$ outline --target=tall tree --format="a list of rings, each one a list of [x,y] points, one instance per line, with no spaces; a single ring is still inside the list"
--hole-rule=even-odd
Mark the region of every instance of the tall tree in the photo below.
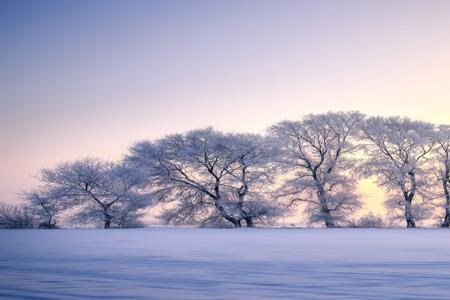
[[[331,113],[316,115],[309,115],[300,121],[283,121],[272,126],[269,131],[275,142],[279,145],[281,153],[279,161],[286,171],[294,175],[292,179],[287,180],[281,190],[280,196],[289,200],[290,203],[303,202],[307,204],[305,210],[310,216],[311,221],[322,221],[326,227],[335,227],[337,221],[361,205],[355,192],[355,180],[349,175],[349,171],[353,164],[349,157],[357,151],[357,147],[351,139],[357,130],[362,115],[356,112],[342,113]]]
[[[236,227],[241,226],[238,216],[229,208],[230,204],[222,189],[224,178],[229,176],[228,172],[235,160],[226,155],[227,149],[224,147],[226,136],[209,128],[191,131],[185,134],[173,134],[154,142],[146,141],[140,142],[131,147],[127,160],[150,175],[154,184],[156,197],[167,203],[171,203],[171,207],[164,215],[166,221],[177,223],[203,223],[209,220],[224,220]]]
[[[407,228],[416,227],[413,202],[416,195],[420,195],[425,199],[427,197],[425,193],[421,193],[426,186],[427,178],[428,174],[426,170],[426,157],[434,147],[433,136],[433,125],[425,122],[415,121],[405,118],[389,117],[391,118],[371,117],[366,120],[361,128],[363,140],[366,142],[364,147],[367,158],[361,168],[363,176],[376,176],[378,185],[383,188],[388,192],[390,206],[394,201],[403,208]]]
[[[130,150],[130,154],[126,160],[145,171],[151,179],[156,197],[165,203],[171,203],[163,215],[167,222],[216,226],[228,224],[235,227],[241,227],[241,221],[245,220],[248,227],[253,226],[255,218],[268,215],[273,212],[273,206],[263,204],[262,197],[256,197],[256,183],[268,179],[267,174],[261,174],[264,167],[262,149],[262,138],[255,135],[241,135],[225,134],[209,128],[205,129],[194,130],[187,133],[170,135],[155,142],[145,141],[135,144]]]

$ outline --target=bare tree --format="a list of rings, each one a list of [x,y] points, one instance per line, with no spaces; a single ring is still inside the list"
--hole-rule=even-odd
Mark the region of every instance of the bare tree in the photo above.
[[[445,214],[441,226],[449,228],[450,222],[450,126],[446,125],[442,125],[437,128],[435,143],[436,141],[436,146],[433,152],[433,161],[435,165],[434,173],[439,183],[440,188],[437,189],[441,192],[438,192],[440,198],[444,198],[444,204]]]
[[[360,206],[360,202],[355,192],[355,179],[348,174],[354,163],[349,159],[358,149],[356,144],[351,141],[351,137],[355,134],[362,115],[356,112],[349,113],[330,113],[318,115],[310,115],[299,121],[283,121],[272,126],[269,131],[275,142],[279,145],[281,153],[279,161],[286,171],[294,174],[294,178],[287,180],[281,190],[280,197],[289,200],[290,204],[301,202],[307,203],[305,211],[310,215],[311,221],[322,221],[328,227],[335,227],[337,221]]]
[[[104,162],[98,159],[92,158],[87,158],[73,162],[62,163],[53,169],[45,169],[41,171],[40,178],[46,191],[51,194],[53,198],[64,202],[70,201],[78,215],[78,220],[87,221],[95,219],[102,219],[104,223],[104,228],[110,228],[112,220],[115,216],[113,212],[120,211],[120,207],[129,207],[128,203],[138,203],[137,207],[145,206],[150,199],[145,195],[139,193],[139,187],[143,182],[143,176],[124,165],[119,163]]]
[[[34,216],[31,212],[26,205],[11,205],[0,203],[0,228],[15,229],[30,229],[35,227],[36,220],[35,220]]]
[[[416,226],[414,212],[414,210],[420,211],[418,206],[416,210],[413,206],[413,201],[416,195],[422,196],[423,201],[427,198],[426,193],[421,193],[427,184],[426,157],[434,147],[433,136],[433,125],[428,123],[417,121],[413,121],[407,118],[399,118],[393,117],[387,118],[373,117],[367,119],[362,127],[363,140],[366,141],[365,146],[365,151],[367,159],[363,164],[361,169],[364,177],[376,176],[378,185],[387,191],[389,197],[387,201],[388,207],[391,208],[394,202],[403,207],[405,220],[408,228]]]

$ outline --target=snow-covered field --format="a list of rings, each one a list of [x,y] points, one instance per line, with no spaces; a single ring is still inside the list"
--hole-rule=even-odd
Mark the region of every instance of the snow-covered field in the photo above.
[[[0,298],[15,299],[245,299],[450,299],[450,231],[438,229],[337,229],[333,230],[315,229],[196,229],[149,228],[128,230],[0,230]]]

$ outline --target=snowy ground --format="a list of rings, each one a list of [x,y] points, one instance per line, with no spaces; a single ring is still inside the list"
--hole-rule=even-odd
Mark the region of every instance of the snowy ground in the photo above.
[[[193,229],[150,228],[129,230],[0,230],[0,298],[13,299],[212,299],[450,299],[450,231],[438,229],[403,230],[399,229],[337,229],[333,230],[313,229],[222,229]]]

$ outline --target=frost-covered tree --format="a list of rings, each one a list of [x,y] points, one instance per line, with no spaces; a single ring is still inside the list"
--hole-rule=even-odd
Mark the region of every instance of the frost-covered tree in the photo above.
[[[287,173],[293,174],[293,178],[287,180],[280,191],[280,196],[292,203],[302,202],[306,203],[306,211],[309,215],[312,222],[322,221],[326,227],[337,227],[337,222],[360,206],[360,202],[356,194],[356,182],[349,172],[355,163],[349,158],[358,150],[357,145],[351,140],[357,129],[363,115],[357,112],[341,113],[329,113],[325,114],[309,115],[300,121],[283,121],[272,126],[269,131],[275,143],[279,146],[281,155],[279,161]]]
[[[168,207],[161,217],[168,222],[179,224],[200,224],[204,226],[222,226],[231,225],[235,227],[241,227],[241,221],[245,220],[247,226],[253,226],[254,219],[272,214],[275,208],[263,202],[262,193],[256,193],[258,185],[269,180],[268,174],[262,174],[266,161],[266,156],[262,152],[262,138],[254,135],[241,135],[225,134],[209,128],[191,131],[185,134],[173,134],[155,142],[145,141],[137,143],[131,148],[127,161],[139,168],[150,177],[155,196]]]
[[[388,194],[387,208],[401,207],[408,227],[415,227],[415,215],[423,211],[419,204],[414,205],[413,200],[419,196],[425,201],[428,197],[424,189],[427,185],[428,175],[426,157],[433,148],[433,124],[402,118],[392,117],[388,118],[372,117],[365,120],[362,126],[362,137],[365,142],[364,148],[367,160],[361,166],[361,174],[366,177],[375,176],[379,186],[385,189]]]
[[[253,227],[255,220],[264,217],[274,217],[281,213],[279,205],[266,198],[270,197],[269,188],[273,183],[276,172],[276,166],[273,161],[276,150],[267,138],[254,134],[229,134],[227,146],[228,154],[235,162],[227,172],[232,176],[228,177],[225,187],[230,189],[235,196],[235,202],[240,216],[240,220],[245,220],[247,227]]]
[[[104,224],[104,228],[110,228],[113,220],[124,207],[128,209],[131,206],[137,209],[148,205],[150,200],[148,196],[139,192],[139,187],[144,183],[142,175],[130,168],[120,163],[105,162],[94,158],[85,158],[85,159],[69,162],[62,163],[53,169],[43,169],[40,174],[40,179],[42,183],[42,188],[56,200],[69,204],[73,207],[79,221],[83,222],[97,220],[102,220]]]
[[[118,212],[117,216],[118,217],[113,219],[114,223],[114,225],[118,228],[142,228],[146,226],[142,220],[142,219],[145,213],[145,209],[132,209],[126,210],[128,209],[123,209]]]
[[[11,229],[30,229],[35,227],[36,219],[32,213],[26,205],[9,205],[4,203],[0,203],[0,228]]]
[[[440,125],[437,129],[435,140],[436,146],[433,152],[433,156],[434,172],[439,183],[437,188],[439,197],[444,199],[444,207],[445,213],[444,218],[441,225],[443,227],[449,227],[450,223],[450,126],[446,125]]]
[[[29,192],[23,193],[23,197],[28,203],[29,209],[32,210],[35,216],[39,221],[38,228],[45,228],[49,229],[53,228],[57,228],[57,221],[56,219],[58,215],[67,209],[71,207],[72,201],[66,199],[62,199],[61,195],[52,195],[52,191],[44,191],[44,189],[42,189]]]
[[[229,176],[228,171],[235,161],[226,154],[227,150],[224,146],[226,137],[222,134],[211,129],[205,129],[191,131],[185,134],[173,134],[154,142],[146,141],[140,142],[131,147],[127,161],[139,168],[149,175],[155,189],[155,197],[170,205],[163,215],[166,222],[193,224],[203,223],[212,220],[226,221],[236,227],[240,226],[239,217],[231,212],[229,199],[224,195],[223,186],[224,177]]]
[[[355,220],[351,220],[349,223],[350,228],[351,227],[360,228],[379,228],[386,227],[386,222],[383,218],[383,217],[379,215],[375,215],[371,213],[369,213]]]

